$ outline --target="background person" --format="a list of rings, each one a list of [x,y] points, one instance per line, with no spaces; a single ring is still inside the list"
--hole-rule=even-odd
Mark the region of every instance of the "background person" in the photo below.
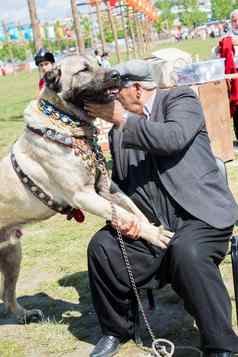
[[[102,66],[102,60],[99,50],[95,49],[94,52],[95,57],[98,65],[101,66]]]
[[[212,153],[201,105],[193,90],[188,87],[180,87],[169,90],[156,91],[152,76],[150,64],[145,61],[135,60],[114,67],[121,73],[122,86],[118,96],[120,103],[116,101],[107,105],[87,104],[86,109],[92,117],[98,116],[114,124],[110,134],[110,141],[113,164],[112,178],[126,194],[130,196],[151,222],[164,227],[174,233],[170,243],[166,233],[160,237],[165,249],[149,245],[140,238],[139,222],[132,222],[127,226],[121,226],[122,231],[135,278],[138,287],[153,287],[170,283],[176,292],[183,300],[186,309],[195,319],[201,335],[201,347],[206,357],[232,357],[232,351],[238,351],[238,339],[231,327],[231,304],[219,270],[219,265],[226,255],[234,224],[238,216],[238,208]],[[108,225],[95,234],[88,247],[88,265],[91,291],[93,302],[103,334],[90,356],[94,357],[111,356],[118,351],[121,342],[132,337],[134,332],[133,309],[133,294],[114,228]]]
[[[42,48],[36,53],[36,54],[34,58],[36,66],[38,66],[40,73],[39,88],[40,91],[44,88],[45,82],[43,78],[44,74],[49,71],[52,70],[53,66],[54,62],[55,64],[55,59],[53,54],[46,49]]]
[[[110,62],[109,59],[110,56],[108,52],[103,52],[101,58],[102,64],[101,64],[103,68],[106,68],[107,69],[112,67]]]
[[[220,57],[225,58],[225,73],[230,74],[237,73],[238,61],[238,8],[232,12],[230,16],[231,22],[231,28],[220,40],[218,45],[215,50],[216,55]],[[238,77],[229,81],[229,91],[230,107],[231,115],[233,118],[233,125],[236,138],[238,141]]]

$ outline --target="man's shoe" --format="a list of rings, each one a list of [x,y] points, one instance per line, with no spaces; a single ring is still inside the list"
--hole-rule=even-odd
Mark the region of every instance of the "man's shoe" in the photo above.
[[[223,351],[218,352],[220,351],[214,352],[216,351],[209,351],[211,352],[206,352],[204,355],[204,357],[231,357],[233,356],[232,352],[226,351],[221,352]]]
[[[90,357],[110,357],[116,354],[119,350],[120,346],[120,342],[119,338],[113,336],[109,336],[103,335],[96,345],[93,351],[91,352]]]

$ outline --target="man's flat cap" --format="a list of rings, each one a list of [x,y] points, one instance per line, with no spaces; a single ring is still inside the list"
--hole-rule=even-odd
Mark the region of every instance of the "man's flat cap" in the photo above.
[[[127,83],[130,82],[141,82],[154,83],[152,84],[156,86],[156,85],[152,76],[152,68],[150,63],[146,61],[142,60],[131,60],[114,66],[114,69],[118,71],[121,77],[122,83],[122,85]]]

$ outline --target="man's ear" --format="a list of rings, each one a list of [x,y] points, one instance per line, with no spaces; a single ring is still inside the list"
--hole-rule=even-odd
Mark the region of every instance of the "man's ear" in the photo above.
[[[52,90],[56,92],[60,92],[62,90],[61,77],[61,70],[59,66],[55,66],[53,69],[45,73],[44,77],[43,77],[45,81],[47,87]]]

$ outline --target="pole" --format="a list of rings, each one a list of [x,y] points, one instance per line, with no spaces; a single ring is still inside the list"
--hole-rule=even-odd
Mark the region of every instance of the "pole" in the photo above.
[[[127,55],[127,59],[130,59],[130,52],[129,43],[128,28],[126,24],[125,18],[123,5],[122,0],[119,1],[119,2],[121,18],[121,21],[124,33],[124,37],[126,49]]]
[[[145,56],[145,52],[146,53],[144,40],[143,31],[141,25],[141,20],[138,16],[138,13],[134,13],[136,23],[138,34],[139,46],[141,50],[141,54],[144,56]]]
[[[131,20],[132,15],[131,14],[129,8],[128,9],[128,13],[127,11],[128,17],[127,16],[128,20],[128,26],[130,31],[132,42],[134,57],[138,57],[136,42],[134,29],[133,25],[134,25]]]
[[[78,53],[83,54],[85,49],[84,40],[80,28],[80,17],[78,13],[77,4],[76,0],[71,0],[71,6],[72,14],[74,25],[75,32],[76,36],[77,45]]]
[[[98,0],[96,0],[95,5],[96,3],[96,9],[97,19],[99,27],[101,41],[102,49],[103,53],[105,50],[105,46],[106,48],[105,41],[104,32],[103,27],[102,20],[101,16],[100,5]]]
[[[139,32],[137,15],[134,10],[133,8],[132,12],[132,16],[135,28],[135,34],[137,46],[139,56],[143,57],[143,53],[140,42],[141,42],[140,40],[140,36]]]
[[[43,47],[43,43],[40,30],[40,23],[37,17],[36,5],[35,0],[27,0],[28,4],[28,6],[31,22],[33,33],[34,44],[35,46],[36,51]]]
[[[113,35],[115,44],[116,56],[117,56],[117,60],[119,63],[121,59],[120,56],[120,51],[118,41],[118,36],[116,27],[113,19],[112,10],[109,0],[106,0],[106,3],[108,11],[109,20],[110,22]]]

